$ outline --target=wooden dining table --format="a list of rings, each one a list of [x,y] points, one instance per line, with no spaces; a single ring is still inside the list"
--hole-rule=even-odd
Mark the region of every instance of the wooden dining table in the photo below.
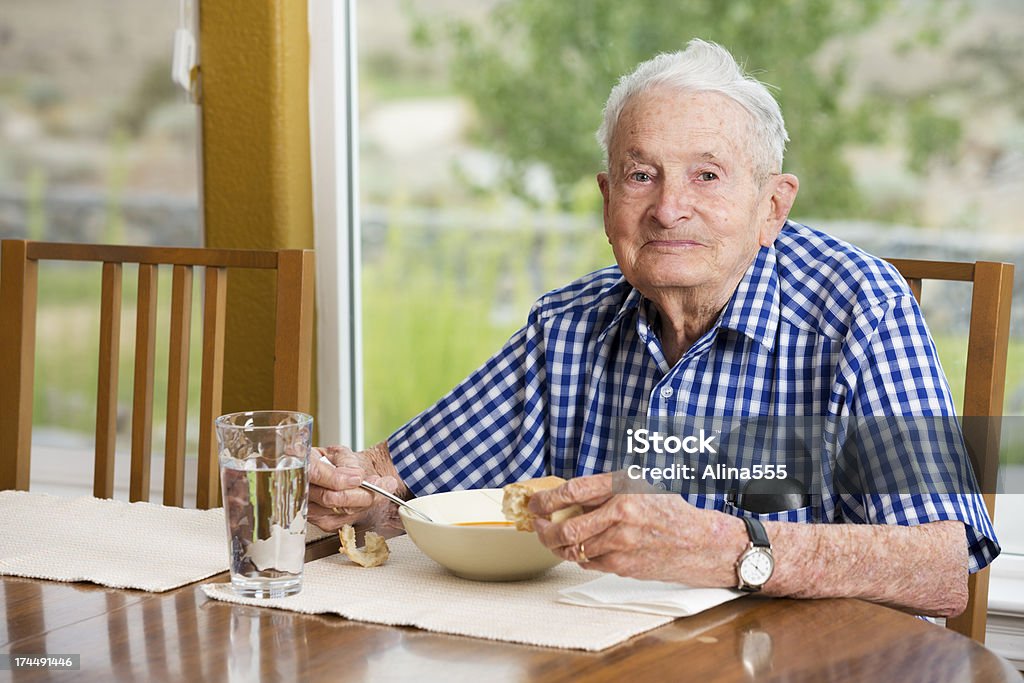
[[[4,619],[0,624],[0,654],[80,654],[78,671],[0,671],[14,680],[167,681],[570,681],[653,680],[736,681],[985,681],[1021,681],[1021,675],[1008,662],[978,643],[946,629],[888,608],[854,599],[794,600],[749,596],[673,622],[598,653],[543,648],[440,634],[412,628],[375,625],[335,617],[237,605],[207,599],[199,587],[204,582],[229,580],[227,573],[163,593],[113,589],[87,583],[64,583],[4,576],[0,582]],[[337,538],[328,537],[307,548],[307,562],[337,551]]]

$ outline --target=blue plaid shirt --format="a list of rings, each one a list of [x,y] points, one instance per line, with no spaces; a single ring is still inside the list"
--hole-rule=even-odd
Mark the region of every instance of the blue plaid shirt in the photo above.
[[[617,451],[613,425],[617,417],[633,415],[739,416],[910,416],[955,415],[955,408],[932,341],[914,297],[893,266],[831,236],[788,221],[772,247],[762,247],[715,324],[671,366],[656,335],[656,309],[611,266],[540,297],[525,324],[499,352],[433,406],[396,431],[387,441],[394,461],[407,486],[418,495],[463,488],[493,487],[549,473],[568,478],[613,470]],[[958,520],[965,523],[971,572],[986,566],[1000,551],[980,494],[950,492],[855,494],[825,489],[815,507],[758,515],[737,508],[722,495],[687,495],[696,506],[771,520],[915,525],[940,520]],[[896,471],[890,491],[899,491]]]

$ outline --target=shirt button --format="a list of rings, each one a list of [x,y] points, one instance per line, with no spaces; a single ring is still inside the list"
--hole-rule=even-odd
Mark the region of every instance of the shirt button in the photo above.
[[[661,397],[666,399],[671,398],[674,392],[673,388],[670,386],[665,386],[661,388],[660,393]]]

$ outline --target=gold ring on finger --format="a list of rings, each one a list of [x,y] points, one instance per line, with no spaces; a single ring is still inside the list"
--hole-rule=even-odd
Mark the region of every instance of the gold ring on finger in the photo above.
[[[584,544],[583,542],[580,542],[578,546],[578,562],[582,564],[583,563],[587,563],[590,561],[586,554]]]

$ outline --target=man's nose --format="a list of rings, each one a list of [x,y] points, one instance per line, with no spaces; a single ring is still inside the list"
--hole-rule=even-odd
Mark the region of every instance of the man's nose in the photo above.
[[[679,222],[690,218],[693,210],[693,195],[685,180],[664,181],[660,187],[654,203],[650,210],[650,215],[654,221],[662,227],[668,228],[675,227]]]

